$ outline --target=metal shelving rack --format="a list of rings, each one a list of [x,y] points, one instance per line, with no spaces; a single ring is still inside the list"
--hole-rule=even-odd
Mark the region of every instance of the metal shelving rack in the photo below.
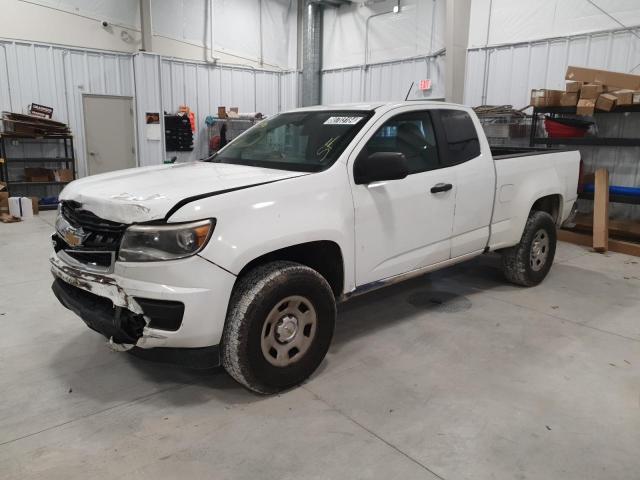
[[[614,137],[594,137],[572,138],[560,138],[536,137],[538,130],[541,114],[547,114],[552,117],[556,117],[562,115],[576,115],[576,107],[534,107],[533,112],[530,134],[530,146],[533,147],[537,144],[556,145],[608,146],[620,146],[625,147],[640,146],[640,137],[630,137],[626,138]],[[593,115],[607,115],[633,112],[640,113],[640,105],[621,106],[609,111],[602,111],[596,110]]]
[[[570,138],[560,138],[540,137],[536,136],[539,128],[540,116],[546,114],[553,117],[564,115],[576,115],[576,107],[534,107],[533,111],[530,135],[530,146],[544,144],[549,147],[553,145],[576,146],[595,146],[618,147],[640,147],[640,137],[592,137]],[[605,111],[595,110],[594,116],[630,113],[640,113],[640,105],[636,105],[623,106],[617,107],[610,111]],[[609,198],[610,202],[629,204],[639,204],[640,200],[636,197],[611,194]],[[579,195],[579,198],[593,200],[593,193],[584,192]]]
[[[75,158],[73,144],[73,136],[68,134],[32,135],[7,132],[0,134],[0,179],[7,184],[7,189],[10,196],[17,194],[16,190],[27,191],[33,186],[57,186],[61,187],[71,182],[46,181],[48,182],[32,182],[21,180],[11,180],[9,177],[9,165],[21,163],[25,167],[29,164],[33,166],[41,166],[45,164],[57,164],[64,165],[64,168],[72,170],[73,178],[76,178]],[[17,140],[21,142],[38,143],[46,141],[57,140],[62,143],[62,148],[64,152],[64,157],[12,157],[8,155],[7,141]],[[58,205],[40,205],[40,209],[55,209]]]

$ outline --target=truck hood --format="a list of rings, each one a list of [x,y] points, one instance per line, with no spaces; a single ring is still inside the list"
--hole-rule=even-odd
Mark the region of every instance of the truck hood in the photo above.
[[[83,209],[87,210],[104,219],[127,224],[163,219],[170,210],[180,202],[191,197],[199,197],[219,194],[303,175],[305,173],[220,163],[193,162],[187,163],[129,169],[87,177],[70,183],[60,194],[60,200],[72,200],[81,204]]]

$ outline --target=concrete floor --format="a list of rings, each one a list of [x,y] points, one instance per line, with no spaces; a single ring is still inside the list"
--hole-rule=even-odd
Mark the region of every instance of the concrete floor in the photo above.
[[[57,303],[51,292],[47,260],[53,212],[45,212],[30,221],[0,227],[0,477],[4,479],[170,478],[313,479],[401,478],[406,479],[636,479],[640,477],[640,259],[617,254],[599,255],[569,244],[560,244],[556,264],[544,284],[529,290],[508,285],[501,279],[498,258],[489,256],[354,300],[341,307],[334,343],[319,371],[305,385],[278,396],[259,397],[241,388],[222,371],[196,373],[150,363],[106,348],[105,341]]]

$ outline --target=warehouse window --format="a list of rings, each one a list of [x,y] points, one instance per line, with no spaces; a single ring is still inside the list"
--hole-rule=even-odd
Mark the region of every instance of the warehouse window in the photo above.
[[[442,109],[437,111],[442,127],[442,132],[445,142],[446,157],[443,162],[446,165],[453,165],[465,162],[474,158],[480,155],[480,144],[475,126],[469,114],[462,110],[446,110]]]
[[[439,167],[438,155],[433,127],[429,113],[424,111],[401,114],[392,118],[381,127],[367,143],[363,150],[365,155],[381,152],[398,152],[403,153],[408,162],[409,174],[422,172],[435,169]]]

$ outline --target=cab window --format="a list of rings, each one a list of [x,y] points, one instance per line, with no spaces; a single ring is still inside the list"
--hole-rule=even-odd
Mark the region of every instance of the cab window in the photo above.
[[[460,110],[456,110],[438,109],[435,113],[439,118],[442,133],[443,153],[443,164],[446,166],[459,164],[480,156],[480,144],[475,126],[471,117],[466,111]]]
[[[361,154],[368,155],[380,152],[399,152],[405,155],[408,165],[409,175],[439,168],[439,162],[438,151],[431,117],[427,111],[419,111],[400,114],[387,121],[373,136],[366,144]]]

